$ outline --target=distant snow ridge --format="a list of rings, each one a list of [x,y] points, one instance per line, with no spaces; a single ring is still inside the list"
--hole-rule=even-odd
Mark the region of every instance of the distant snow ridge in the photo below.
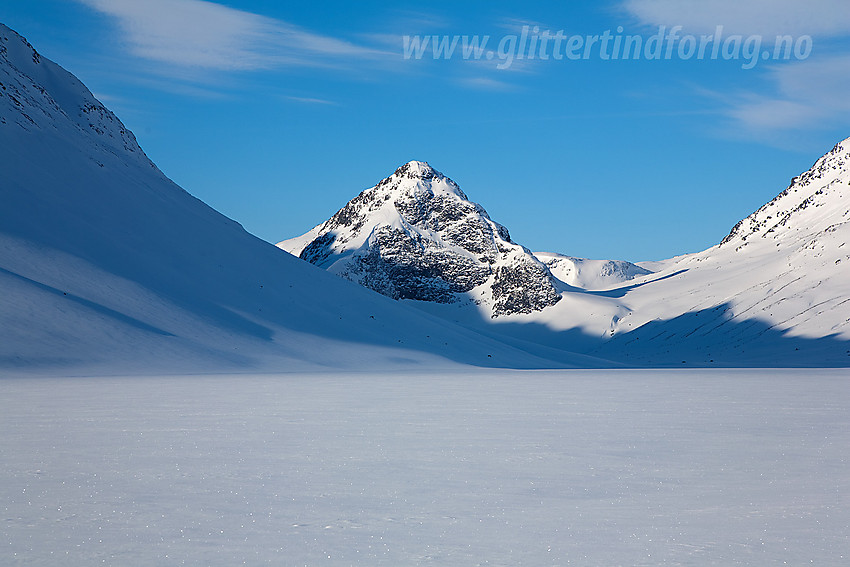
[[[527,249],[513,242],[506,228],[492,220],[481,206],[470,201],[457,184],[424,162],[412,161],[398,168],[393,175],[359,194],[327,221],[300,237],[281,242],[278,246],[316,265],[395,299],[410,299],[444,303],[474,301],[494,318],[503,315],[537,312],[560,301],[556,280],[548,269]]]
[[[628,281],[640,276],[651,274],[650,270],[643,268],[630,262],[618,260],[593,260],[573,257],[555,253],[545,252],[534,252],[535,256],[549,268],[551,273],[559,280],[571,286],[589,290],[602,289]]]

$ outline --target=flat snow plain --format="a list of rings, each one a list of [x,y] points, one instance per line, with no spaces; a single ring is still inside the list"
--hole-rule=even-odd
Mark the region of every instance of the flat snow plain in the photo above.
[[[846,565],[850,559],[850,378],[848,370],[596,371],[479,371],[436,374],[372,374],[0,379],[0,559],[2,565],[763,565]]]

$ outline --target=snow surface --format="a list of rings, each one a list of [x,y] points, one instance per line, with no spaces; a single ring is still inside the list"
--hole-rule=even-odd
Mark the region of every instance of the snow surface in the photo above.
[[[432,374],[318,374],[155,377],[0,379],[0,564],[7,565],[556,565],[846,565],[850,554],[850,395],[848,371],[689,371],[475,372]]]

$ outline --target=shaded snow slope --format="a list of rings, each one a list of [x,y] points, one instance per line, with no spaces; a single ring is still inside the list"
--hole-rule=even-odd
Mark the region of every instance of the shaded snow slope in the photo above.
[[[0,367],[39,368],[49,365],[99,366],[112,373],[154,369],[215,371],[231,368],[264,368],[277,369],[405,367],[418,364],[449,365],[449,361],[488,366],[560,366],[573,358],[553,350],[559,361],[546,360],[439,320],[343,280],[295,258],[245,232],[240,225],[213,210],[167,179],[144,155],[132,135],[76,78],[39,54],[10,28],[0,27],[0,221]]]

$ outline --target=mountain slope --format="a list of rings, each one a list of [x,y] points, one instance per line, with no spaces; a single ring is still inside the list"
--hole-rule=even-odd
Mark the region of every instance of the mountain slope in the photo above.
[[[274,369],[406,367],[423,364],[446,366],[452,361],[486,366],[557,367],[573,359],[559,351],[555,363],[446,323],[333,276],[291,256],[245,232],[240,225],[209,208],[166,178],[146,157],[131,134],[75,77],[39,54],[14,31],[0,25],[0,203],[0,367],[18,369],[62,365],[107,372],[166,370],[205,371],[233,368]]]
[[[634,326],[659,318],[670,319],[690,313],[703,313],[702,319],[693,329],[686,342],[703,342],[703,358],[709,356],[708,345],[726,341],[741,353],[757,348],[768,354],[768,337],[781,337],[782,351],[767,355],[793,360],[802,357],[802,345],[817,342],[828,347],[817,355],[825,363],[847,365],[850,361],[850,279],[848,275],[850,226],[850,138],[841,142],[816,162],[810,170],[794,178],[789,186],[770,202],[737,224],[719,245],[699,253],[683,257],[655,276],[670,278],[653,286],[643,286],[625,297],[641,315],[630,322]],[[681,337],[665,341],[672,344],[685,340]]]
[[[850,278],[848,274],[850,226],[850,138],[838,144],[769,203],[737,224],[719,246],[652,265],[659,271],[599,291],[567,290],[557,306],[537,316],[513,318],[522,325],[502,327],[501,331],[552,345],[561,345],[630,364],[766,366],[850,366]]]
[[[412,161],[397,169],[394,174],[359,194],[328,220],[302,236],[281,242],[278,246],[322,268],[395,299],[410,299],[443,303],[474,302],[490,317],[538,311],[559,301],[555,280],[546,267],[525,248],[512,242],[507,229],[492,220],[481,206],[471,202],[454,182],[424,162]]]

